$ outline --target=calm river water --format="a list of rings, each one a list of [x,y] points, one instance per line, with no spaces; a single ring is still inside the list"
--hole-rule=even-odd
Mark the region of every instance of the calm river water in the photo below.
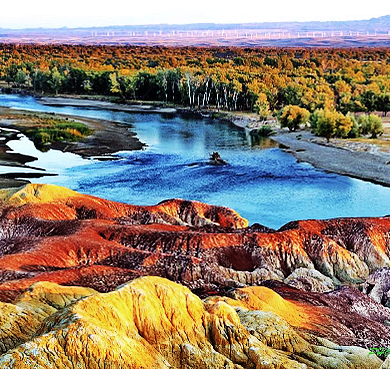
[[[153,114],[138,114],[69,107],[51,107],[42,105],[32,97],[0,94],[0,106],[101,118],[130,124],[140,140],[149,146],[143,151],[117,152],[118,160],[110,161],[87,160],[75,155],[52,150],[46,153],[40,153],[26,137],[8,143],[15,152],[32,155],[38,158],[31,166],[42,168],[58,176],[39,178],[36,182],[62,185],[83,193],[123,202],[148,205],[170,198],[181,198],[200,201],[233,208],[252,223],[257,222],[275,229],[292,220],[316,218],[320,219],[350,216],[381,216],[390,214],[390,188],[318,170],[308,164],[296,162],[295,158],[279,149],[274,141],[266,140],[254,146],[244,131],[229,124],[210,120]],[[207,166],[209,154],[217,150],[230,165],[224,166]],[[21,172],[20,168],[0,167],[0,172]]]

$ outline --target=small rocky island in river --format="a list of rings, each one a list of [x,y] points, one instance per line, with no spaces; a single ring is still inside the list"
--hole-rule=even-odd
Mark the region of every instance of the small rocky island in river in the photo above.
[[[209,162],[212,165],[225,165],[228,163],[224,160],[223,160],[218,152],[214,152],[210,155]]]

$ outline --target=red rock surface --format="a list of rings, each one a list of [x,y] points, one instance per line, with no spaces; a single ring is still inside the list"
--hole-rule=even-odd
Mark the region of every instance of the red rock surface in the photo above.
[[[169,200],[154,206],[136,206],[114,202],[80,194],[60,187],[47,185],[29,185],[20,189],[0,191],[0,301],[11,304],[35,282],[46,281],[64,285],[89,287],[100,292],[107,292],[139,276],[151,275],[160,276],[185,285],[199,296],[224,295],[226,299],[238,300],[246,308],[264,310],[264,305],[257,306],[256,288],[263,283],[286,300],[279,314],[291,325],[316,336],[329,338],[338,345],[357,345],[363,347],[390,345],[390,311],[358,290],[372,273],[390,265],[390,218],[350,218],[319,221],[315,220],[291,222],[275,232],[259,225],[248,226],[247,222],[231,209],[181,200]],[[300,270],[299,285],[305,285],[305,278],[312,278],[306,291],[294,289],[283,283],[296,270]],[[327,280],[327,289],[332,282],[337,290],[325,293],[309,292],[317,275]],[[316,269],[316,275],[304,272]],[[388,293],[381,287],[382,294]]]
[[[160,275],[187,285],[194,291],[207,294],[220,292],[230,288],[258,284],[263,280],[274,279],[282,281],[298,268],[315,269],[332,279],[335,284],[364,282],[368,275],[379,268],[390,265],[390,252],[388,236],[390,229],[390,218],[338,219],[323,221],[301,221],[289,223],[277,232],[254,226],[246,228],[248,222],[231,209],[181,200],[169,200],[155,206],[136,206],[118,203],[80,194],[60,187],[47,185],[29,185],[17,191],[2,191],[0,247],[0,299],[7,300],[8,293],[14,297],[32,281],[47,280],[65,284],[87,285],[102,291],[112,289],[132,276],[153,274]]]

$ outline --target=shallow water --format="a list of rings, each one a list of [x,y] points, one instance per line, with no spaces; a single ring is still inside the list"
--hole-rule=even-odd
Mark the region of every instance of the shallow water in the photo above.
[[[318,170],[306,163],[297,163],[294,157],[280,150],[275,142],[267,139],[254,146],[244,131],[229,124],[210,120],[153,114],[138,114],[79,108],[42,106],[34,98],[14,95],[0,95],[0,105],[4,106],[101,118],[131,124],[139,139],[149,146],[143,151],[117,152],[118,160],[114,161],[87,160],[72,154],[51,150],[47,153],[39,153],[27,139],[9,142],[10,147],[17,152],[39,157],[31,166],[44,168],[51,173],[56,172],[59,176],[39,178],[38,182],[59,184],[81,192],[113,200],[137,204],[153,204],[166,199],[176,197],[230,207],[236,210],[252,223],[257,222],[276,229],[291,220],[315,218],[319,219],[350,216],[382,216],[390,213],[390,188]],[[209,154],[217,150],[229,164],[225,166],[211,166],[207,164]],[[0,167],[0,172],[10,172],[10,168]],[[14,172],[20,172],[20,168],[15,168]]]

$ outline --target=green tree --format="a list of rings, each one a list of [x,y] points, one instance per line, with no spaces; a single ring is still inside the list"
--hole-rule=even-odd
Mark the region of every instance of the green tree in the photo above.
[[[390,93],[383,93],[378,96],[377,97],[377,107],[378,111],[382,111],[383,112],[385,117],[387,116],[387,112],[390,111]]]
[[[135,84],[136,80],[136,74],[131,74],[133,75],[124,76],[120,77],[121,88],[124,92],[124,94],[125,98],[136,99],[136,88]]]
[[[172,96],[172,101],[175,102],[175,97],[180,91],[179,87],[181,76],[180,70],[178,69],[169,69],[167,78],[169,83]],[[207,103],[209,99],[208,97],[207,101]]]
[[[50,82],[49,84],[50,78],[50,73],[46,73],[39,70],[36,70],[33,76],[33,83],[34,91],[38,90],[42,92],[42,93],[47,92],[50,88]]]
[[[300,124],[306,124],[308,121],[310,116],[310,112],[304,108],[294,105],[288,105],[282,109],[279,113],[279,121],[282,127],[287,127],[290,131],[294,131],[299,128]]]
[[[343,138],[347,137],[351,130],[353,126],[353,119],[348,115],[346,116],[334,110],[326,109],[317,109],[311,116],[312,127],[315,133],[321,136],[326,138],[329,143],[330,138],[334,136],[343,137]]]
[[[168,86],[169,88],[168,81],[168,71],[166,70],[159,70],[157,73],[156,80],[159,87],[160,93],[164,98],[165,102],[168,102]]]
[[[284,88],[280,88],[278,91],[278,100],[280,104],[285,105],[302,105],[302,86],[300,85],[294,84],[290,84]]]
[[[91,87],[91,83],[85,82],[87,81],[91,82],[90,77],[86,71],[81,68],[69,68],[66,74],[63,83],[62,89],[64,89],[68,92],[72,93],[81,94],[86,92],[88,93],[93,89],[88,88]]]
[[[48,81],[48,83],[51,88],[55,93],[57,95],[62,85],[64,78],[58,70],[57,67],[54,67],[51,72],[50,77]]]
[[[5,80],[8,84],[8,86],[11,82],[15,83],[17,72],[18,74],[19,69],[18,65],[17,65],[13,63],[6,69],[6,76]]]
[[[378,96],[374,91],[370,90],[366,90],[360,94],[359,99],[365,108],[365,111],[370,112],[376,111],[377,105]]]
[[[18,86],[23,86],[27,83],[28,79],[28,77],[26,73],[22,70],[18,70],[15,77],[15,82],[17,85]]]
[[[380,117],[374,114],[369,114],[371,115],[363,115],[359,116],[358,121],[359,128],[362,135],[366,135],[371,134],[371,138],[377,138],[377,136],[383,132],[383,128],[382,121]]]
[[[155,74],[151,72],[140,70],[135,76],[134,84],[134,88],[136,92],[138,98],[142,100],[159,100],[159,92],[160,88],[158,84],[157,78]]]

